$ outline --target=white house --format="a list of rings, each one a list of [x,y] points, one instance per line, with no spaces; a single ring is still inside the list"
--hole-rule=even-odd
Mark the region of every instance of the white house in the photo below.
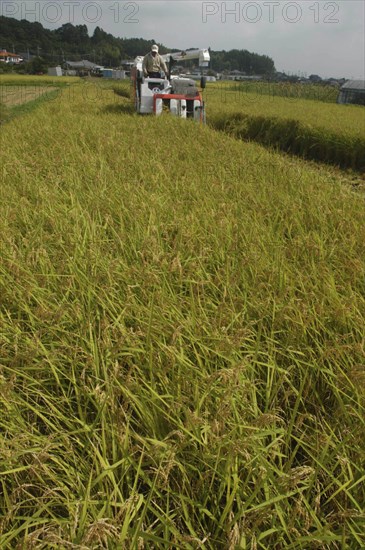
[[[3,49],[4,50],[0,50],[0,62],[8,63],[12,63],[17,64],[24,60],[18,55],[14,53],[10,53]]]

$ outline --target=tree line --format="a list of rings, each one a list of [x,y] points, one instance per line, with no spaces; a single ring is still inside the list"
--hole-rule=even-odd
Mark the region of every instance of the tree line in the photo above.
[[[161,54],[177,50],[158,43],[154,39],[148,40],[141,38],[124,38],[116,37],[97,26],[90,37],[86,25],[74,25],[70,23],[63,24],[60,28],[53,30],[46,29],[40,23],[0,16],[0,48],[12,52],[25,55],[31,58],[35,56],[42,59],[45,65],[61,64],[65,61],[73,61],[83,59],[87,59],[100,65],[114,67],[120,66],[122,59],[133,59],[138,55],[142,55],[149,51],[153,43],[159,44]],[[250,52],[246,50],[215,51],[210,48],[211,60],[211,69],[217,72],[237,70],[251,74],[269,74],[275,71],[274,61],[269,57]]]

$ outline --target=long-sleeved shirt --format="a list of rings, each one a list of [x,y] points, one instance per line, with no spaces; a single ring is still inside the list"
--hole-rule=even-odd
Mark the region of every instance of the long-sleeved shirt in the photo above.
[[[157,52],[154,57],[150,51],[144,58],[142,66],[144,75],[147,76],[148,73],[157,72],[161,72],[161,68],[166,75],[168,72],[167,67],[165,62],[162,58]]]

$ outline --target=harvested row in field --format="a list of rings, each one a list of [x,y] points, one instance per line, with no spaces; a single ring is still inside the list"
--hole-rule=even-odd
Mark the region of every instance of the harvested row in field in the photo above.
[[[72,79],[65,77],[56,78],[52,77],[48,77],[13,75],[0,75],[0,123],[6,122],[18,115],[31,111],[45,101],[54,101],[57,97],[58,91],[62,88],[78,82],[78,79]]]
[[[131,83],[128,79],[123,81],[111,84],[111,87],[116,94],[122,97],[129,98],[127,99],[131,98]]]
[[[50,92],[53,92],[56,88],[52,86],[4,86],[0,85],[0,103],[4,104],[7,107],[11,107],[23,104],[36,99]]]

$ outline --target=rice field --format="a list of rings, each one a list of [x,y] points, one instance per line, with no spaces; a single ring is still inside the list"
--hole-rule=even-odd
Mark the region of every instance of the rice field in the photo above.
[[[272,84],[266,88],[258,85],[249,87],[237,86],[227,83],[209,84],[206,92],[207,106],[207,117],[210,125],[240,139],[257,142],[300,157],[329,164],[363,173],[365,172],[365,110],[362,106],[350,105],[342,105],[301,97],[294,94],[290,97],[283,97],[281,88]]]
[[[11,107],[29,102],[39,98],[45,94],[53,91],[58,88],[52,87],[32,87],[24,86],[20,87],[16,86],[8,86],[6,87],[0,87],[0,102],[7,107]]]
[[[230,83],[224,82],[208,83],[206,93],[208,109],[211,115],[228,115],[232,113],[240,112],[254,116],[276,117],[285,120],[295,120],[303,124],[312,126],[319,129],[326,130],[341,136],[365,137],[365,110],[362,106],[354,105],[342,105],[335,103],[327,103],[313,99],[308,99],[296,96],[288,97],[277,95],[273,85],[263,93],[260,86],[248,91],[242,86],[234,86]]]
[[[62,87],[73,84],[81,79],[74,77],[56,77],[43,75],[41,76],[35,75],[5,74],[0,74],[0,87],[2,88],[6,86],[19,86],[38,87],[53,86]]]
[[[365,547],[365,377],[364,373],[365,277],[364,195],[348,184],[347,174],[269,150],[258,144],[244,142],[214,128],[168,117],[140,117],[132,112],[128,98],[115,94],[112,87],[85,81],[63,89],[52,99],[2,125],[3,174],[0,198],[0,548],[151,549],[353,549]]]
[[[0,124],[10,120],[19,113],[27,112],[40,102],[47,101],[53,101],[57,96],[59,91],[64,87],[68,86],[76,81],[66,77],[57,78],[45,76],[27,76],[6,74],[0,76]]]
[[[254,94],[284,97],[291,100],[306,99],[324,102],[325,103],[336,103],[338,98],[339,88],[330,85],[301,83],[279,82],[272,82],[258,81],[254,82],[246,81],[240,81],[242,82],[224,83],[224,86],[235,92],[253,93]],[[219,82],[221,85],[223,82]]]

